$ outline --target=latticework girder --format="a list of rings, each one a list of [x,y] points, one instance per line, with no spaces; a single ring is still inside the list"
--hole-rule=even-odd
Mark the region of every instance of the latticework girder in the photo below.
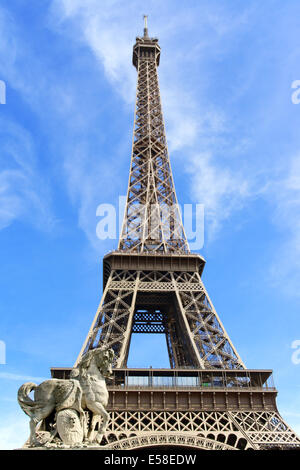
[[[112,411],[111,420],[105,438],[105,448],[114,449],[138,448],[149,445],[167,445],[185,445],[196,448],[220,450],[268,449],[273,447],[280,448],[299,448],[300,444],[299,439],[283,420],[277,412],[265,411],[258,412],[252,411],[245,412],[219,411],[201,411],[197,412],[185,411],[124,411],[120,412]]]
[[[103,345],[114,349],[118,366],[126,365],[132,333],[165,333],[169,354],[171,367],[214,367],[226,369],[244,368],[243,363],[231,342],[209,298],[199,274],[195,272],[147,271],[129,271],[117,269],[111,271],[102,300],[82,352]],[[156,296],[154,301],[153,292]]]
[[[185,234],[177,201],[170,164],[161,105],[157,68],[158,45],[155,41],[143,38],[137,38],[138,52],[136,56],[136,64],[138,76],[131,165],[125,214],[119,245],[120,250],[132,252],[161,252],[166,253],[179,252],[188,253],[189,249]]]

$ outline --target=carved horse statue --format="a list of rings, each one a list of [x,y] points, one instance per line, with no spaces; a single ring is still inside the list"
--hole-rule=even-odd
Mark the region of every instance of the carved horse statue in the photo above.
[[[92,442],[96,441],[100,444],[109,419],[109,415],[105,409],[108,403],[108,399],[109,397],[106,385],[105,378],[112,376],[112,365],[114,357],[114,351],[110,349],[103,350],[99,348],[88,351],[84,356],[83,356],[78,365],[71,373],[71,378],[78,378],[83,394],[82,399],[82,407],[90,410],[93,414],[88,437],[89,441]],[[95,428],[102,416],[102,423],[96,435]]]
[[[71,371],[71,380],[55,379],[47,380],[38,385],[31,382],[27,382],[20,387],[18,391],[18,400],[19,404],[23,410],[30,418],[30,432],[29,445],[40,445],[36,437],[37,424],[46,419],[54,410],[57,414],[60,410],[72,409],[77,411],[80,417],[81,425],[85,429],[85,420],[84,409],[89,409],[92,413],[92,418],[88,436],[86,436],[90,442],[95,442],[100,443],[107,426],[109,416],[105,409],[108,402],[108,393],[106,385],[105,378],[112,375],[112,364],[114,357],[114,353],[112,349],[96,348],[87,352],[81,359],[76,368]],[[96,425],[100,420],[102,416],[102,422],[97,434],[95,430]],[[34,399],[32,400],[29,396],[30,391],[34,391]],[[51,438],[52,439],[58,430],[53,430]]]

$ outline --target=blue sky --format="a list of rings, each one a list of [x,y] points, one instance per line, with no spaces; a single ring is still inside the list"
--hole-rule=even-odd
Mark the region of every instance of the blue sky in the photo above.
[[[22,445],[28,434],[28,419],[18,407],[16,397],[18,387],[27,380],[38,382],[49,377],[50,366],[71,366],[76,359],[101,297],[103,254],[117,246],[116,240],[99,240],[96,236],[96,207],[102,203],[117,204],[119,195],[126,195],[130,157],[136,78],[136,72],[131,63],[132,47],[136,36],[143,32],[142,14],[149,14],[149,33],[159,37],[162,52],[159,74],[168,141],[178,199],[182,203],[202,203],[205,207],[205,241],[202,252],[207,262],[203,277],[204,282],[225,327],[240,355],[249,368],[272,368],[278,392],[278,405],[283,417],[300,435],[300,364],[292,363],[292,342],[300,339],[300,106],[292,102],[292,82],[300,79],[300,4],[298,0],[280,1],[176,1],[62,0],[56,1],[18,0],[14,2],[2,1],[0,9],[0,79],[6,84],[6,104],[0,104],[0,340],[6,342],[6,364],[0,364],[0,448],[13,448]],[[142,366],[167,366],[165,345],[157,335],[133,341],[129,365]]]

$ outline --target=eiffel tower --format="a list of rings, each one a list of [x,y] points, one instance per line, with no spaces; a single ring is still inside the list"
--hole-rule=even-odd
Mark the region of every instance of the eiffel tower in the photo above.
[[[131,161],[126,208],[118,249],[103,257],[103,295],[95,317],[76,363],[88,350],[105,345],[115,351],[114,377],[108,385],[110,397],[109,407],[110,421],[102,443],[104,449],[133,449],[152,446],[187,446],[191,448],[215,450],[262,449],[279,448],[288,449],[300,447],[300,440],[278,413],[276,402],[277,392],[272,382],[272,370],[251,370],[247,369],[231,341],[209,297],[201,278],[205,263],[202,256],[190,252],[178,207],[167,147],[157,70],[160,60],[160,47],[156,38],[149,38],[146,16],[143,37],[137,37],[133,50],[133,64],[137,71],[137,88]],[[129,369],[127,363],[132,333],[165,333],[170,369]],[[71,369],[51,368],[53,378],[68,378]]]

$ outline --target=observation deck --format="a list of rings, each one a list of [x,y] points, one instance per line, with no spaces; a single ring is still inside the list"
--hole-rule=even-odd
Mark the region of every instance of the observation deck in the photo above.
[[[277,391],[274,384],[271,370],[262,370],[180,369],[158,369],[122,368],[113,370],[113,376],[106,381],[110,399],[107,410],[175,410],[260,410],[277,411],[276,402]],[[51,368],[51,378],[69,379],[72,368]]]

